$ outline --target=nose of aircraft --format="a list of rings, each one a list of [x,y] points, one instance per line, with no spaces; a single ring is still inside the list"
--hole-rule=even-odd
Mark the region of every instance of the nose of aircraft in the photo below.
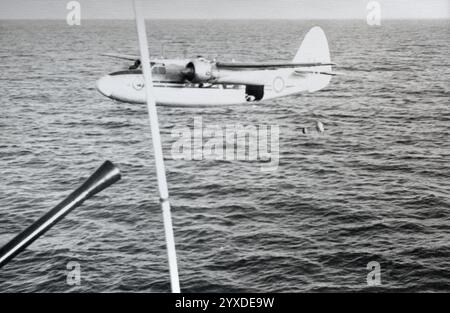
[[[109,75],[107,75],[102,77],[97,81],[96,86],[98,91],[102,94],[107,97],[110,97],[112,93],[112,77]]]

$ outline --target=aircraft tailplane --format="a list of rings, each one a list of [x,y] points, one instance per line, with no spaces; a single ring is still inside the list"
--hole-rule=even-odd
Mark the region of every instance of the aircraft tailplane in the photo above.
[[[331,63],[328,42],[323,29],[315,25],[315,27],[311,28],[305,36],[293,60],[294,63],[315,63],[313,62],[327,63]],[[311,67],[311,70],[318,73],[308,78],[308,90],[311,92],[319,90],[327,86],[331,79],[331,75],[324,75],[319,72],[327,73],[331,73],[332,69],[330,65],[326,66],[321,66]]]

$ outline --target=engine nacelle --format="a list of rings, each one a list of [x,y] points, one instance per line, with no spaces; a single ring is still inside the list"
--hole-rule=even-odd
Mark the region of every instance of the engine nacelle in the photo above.
[[[184,73],[187,80],[194,83],[203,83],[208,82],[214,78],[213,71],[213,64],[205,58],[198,58],[186,64],[186,69]]]

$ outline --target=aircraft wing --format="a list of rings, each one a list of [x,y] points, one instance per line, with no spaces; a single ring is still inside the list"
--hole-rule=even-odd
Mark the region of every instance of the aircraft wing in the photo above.
[[[333,63],[324,63],[318,62],[304,63],[282,62],[272,62],[250,63],[226,62],[217,62],[216,65],[219,69],[241,70],[250,69],[258,69],[262,70],[267,69],[292,68],[309,67],[321,66],[325,66],[336,65]]]
[[[140,61],[140,56],[131,55],[125,54],[105,53],[102,54],[102,56],[104,56],[121,59],[125,60],[134,61],[132,62]],[[150,59],[150,63],[153,67],[154,64],[161,64],[162,62],[161,60],[155,59]]]
[[[295,70],[295,74],[300,75],[313,74],[317,74],[326,75],[335,76],[339,74],[335,72],[325,71],[320,71],[302,70]]]
[[[132,61],[135,61],[140,59],[140,56],[131,55],[123,54],[105,53],[104,53],[100,55],[105,56],[116,58]]]

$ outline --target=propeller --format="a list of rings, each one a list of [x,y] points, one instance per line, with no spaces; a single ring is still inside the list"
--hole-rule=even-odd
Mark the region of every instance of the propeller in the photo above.
[[[201,83],[208,82],[215,79],[218,75],[216,66],[214,62],[200,56],[187,63],[185,67],[181,72],[185,79],[191,82],[197,83]]]

